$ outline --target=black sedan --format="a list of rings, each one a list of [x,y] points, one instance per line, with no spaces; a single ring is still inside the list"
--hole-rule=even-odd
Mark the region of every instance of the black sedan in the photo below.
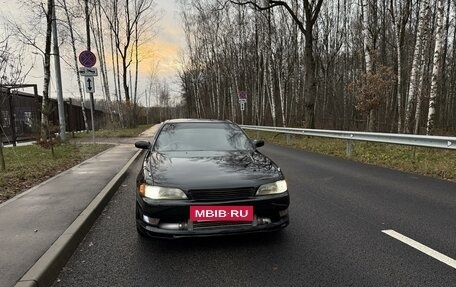
[[[134,146],[147,150],[142,169],[137,177],[136,208],[136,223],[139,234],[156,237],[181,237],[223,235],[281,230],[289,224],[288,210],[289,202],[289,195],[286,182],[280,168],[271,160],[256,149],[265,143],[260,140],[250,140],[239,126],[229,121],[179,119],[164,122],[156,134],[152,143],[143,141],[136,142]]]

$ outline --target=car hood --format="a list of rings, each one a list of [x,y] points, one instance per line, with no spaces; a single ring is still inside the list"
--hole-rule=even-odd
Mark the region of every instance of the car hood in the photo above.
[[[262,184],[272,182],[283,178],[280,170],[274,162],[259,152],[258,151],[232,152],[195,152],[168,152],[164,153],[156,152],[151,152],[150,156],[146,158],[146,165],[150,173],[150,177],[155,185],[180,188],[184,190],[195,189],[230,188],[245,187],[257,187]]]

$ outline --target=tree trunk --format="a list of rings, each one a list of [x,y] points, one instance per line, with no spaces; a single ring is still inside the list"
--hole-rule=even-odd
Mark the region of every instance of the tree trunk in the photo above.
[[[448,106],[449,108],[450,97],[447,91],[447,87],[448,85],[446,69],[447,67],[447,63],[446,58],[447,60],[449,34],[450,22],[451,5],[451,1],[447,0],[447,6],[445,14],[443,38],[444,39],[442,56],[441,57],[442,65],[441,63],[440,80],[439,78],[440,86],[440,93],[441,97],[439,101],[440,103],[439,122],[438,120],[439,125],[446,129],[447,127],[445,120],[448,116],[450,114],[447,110]]]
[[[130,103],[130,96],[128,82],[128,67],[129,65],[127,59],[127,52],[125,48],[123,56],[122,54],[121,56],[122,62],[122,77],[123,85],[125,100],[128,106]]]
[[[139,38],[138,29],[138,22],[136,22],[135,25],[135,38],[134,42],[135,56],[135,68],[134,93],[135,105],[137,104],[137,100],[138,82],[139,62],[139,42],[138,36]]]
[[[414,51],[413,58],[412,68],[410,76],[410,86],[407,99],[406,111],[406,115],[404,125],[404,132],[407,133],[411,132],[411,128],[410,123],[412,118],[413,106],[417,99],[416,93],[418,84],[417,78],[420,68],[420,64],[423,64],[422,60],[424,52],[424,47],[426,31],[426,16],[429,10],[429,4],[428,0],[424,0],[421,5],[419,15],[418,25],[416,38],[416,42]]]
[[[45,44],[44,63],[44,69],[43,92],[42,110],[41,127],[41,136],[42,140],[46,140],[48,136],[49,122],[48,117],[50,113],[49,100],[49,86],[51,74],[50,69],[51,40],[52,28],[52,9],[54,9],[54,5],[53,0],[48,0],[47,4],[46,19],[47,23]]]
[[[285,98],[284,92],[285,94],[284,88],[282,82],[282,78],[280,74],[278,77],[278,87],[279,91],[280,105],[282,120],[282,126],[285,127],[286,127],[286,113],[285,109],[286,105]]]
[[[370,5],[369,0],[363,1],[365,0],[361,0],[361,5],[362,25],[363,45],[365,64],[366,69],[365,70],[366,74],[371,74],[374,72],[373,70],[372,51],[373,47],[372,46],[372,42],[369,35],[369,15]],[[375,112],[373,108],[368,112],[366,129],[371,132],[375,130]]]
[[[427,133],[428,135],[432,134],[434,128],[435,120],[435,104],[437,96],[438,88],[438,83],[441,59],[442,41],[442,33],[444,10],[444,0],[438,0],[437,13],[436,33],[435,38],[435,44],[433,60],[433,67],[431,84],[431,88],[429,102],[428,114],[427,125]]]
[[[313,53],[313,25],[306,25],[305,45],[304,58],[305,71],[304,80],[304,96],[305,118],[305,128],[315,128],[315,114],[314,110],[316,93],[317,91],[316,87],[315,68],[315,61]]]
[[[111,101],[109,85],[107,76],[106,59],[104,45],[103,24],[102,19],[101,8],[101,4],[100,0],[97,0],[96,5],[94,5],[95,21],[95,25],[92,25],[92,32],[93,32],[98,53],[101,79],[103,90],[106,101],[106,106],[109,116],[110,122],[113,123],[114,121],[112,110],[112,106]]]
[[[402,72],[402,61],[401,38],[401,26],[402,18],[401,11],[402,13],[401,4],[401,0],[391,0],[391,10],[393,21],[393,28],[395,36],[395,40],[397,55],[396,59],[397,63],[397,68],[396,72],[397,76],[396,98],[397,104],[397,114],[398,118],[397,123],[397,131],[398,133],[402,132],[402,76],[401,78]],[[397,1],[400,1],[398,6]]]
[[[421,62],[420,67],[421,65],[421,70],[419,74],[419,78],[416,92],[417,98],[416,102],[415,119],[414,134],[418,134],[419,132],[419,128],[421,113],[422,98],[423,90],[423,81],[425,70],[425,65],[426,67],[425,60],[425,55],[424,50],[421,56]]]
[[[110,38],[111,56],[111,61],[113,69],[112,71],[113,73],[115,96],[116,101],[120,102],[121,100],[120,96],[118,92],[118,87],[116,79],[117,79],[117,73],[115,55],[114,50],[113,33],[111,29],[110,34]]]
[[[86,112],[84,104],[84,96],[82,87],[81,82],[81,78],[79,73],[79,69],[78,58],[76,50],[74,32],[73,25],[73,21],[71,20],[70,13],[69,13],[66,0],[63,0],[63,6],[68,24],[69,33],[70,33],[71,44],[73,55],[73,59],[76,76],[77,77],[78,89],[80,97],[82,114],[83,114],[83,118],[85,130],[88,131],[89,129]]]
[[[362,30],[363,42],[364,54],[366,69],[366,73],[369,73],[368,74],[373,72],[371,54],[371,47],[369,39],[369,27],[368,18],[369,4],[369,0],[361,0],[361,4],[362,26]]]

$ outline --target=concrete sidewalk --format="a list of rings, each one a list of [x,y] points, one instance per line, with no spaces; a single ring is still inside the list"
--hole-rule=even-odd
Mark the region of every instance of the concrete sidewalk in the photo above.
[[[0,205],[0,286],[14,286],[34,264],[38,261],[85,210],[106,186],[112,186],[111,189],[115,189],[114,179],[120,183],[121,178],[127,169],[125,165],[131,163],[130,159],[136,155],[138,151],[132,144],[120,144],[58,175],[11,199]],[[158,126],[154,126],[133,140],[150,140]]]

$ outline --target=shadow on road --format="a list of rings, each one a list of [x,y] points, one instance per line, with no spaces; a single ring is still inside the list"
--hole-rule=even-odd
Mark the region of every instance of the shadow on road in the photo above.
[[[281,231],[264,233],[240,235],[221,236],[211,237],[182,238],[172,239],[168,239],[146,238],[138,236],[138,244],[147,251],[149,249],[155,252],[158,250],[183,253],[184,252],[194,253],[200,251],[207,251],[208,249],[217,250],[223,250],[237,248],[253,248],[257,247],[266,248],[274,246],[282,243],[282,241],[286,240],[287,233],[286,229]]]

